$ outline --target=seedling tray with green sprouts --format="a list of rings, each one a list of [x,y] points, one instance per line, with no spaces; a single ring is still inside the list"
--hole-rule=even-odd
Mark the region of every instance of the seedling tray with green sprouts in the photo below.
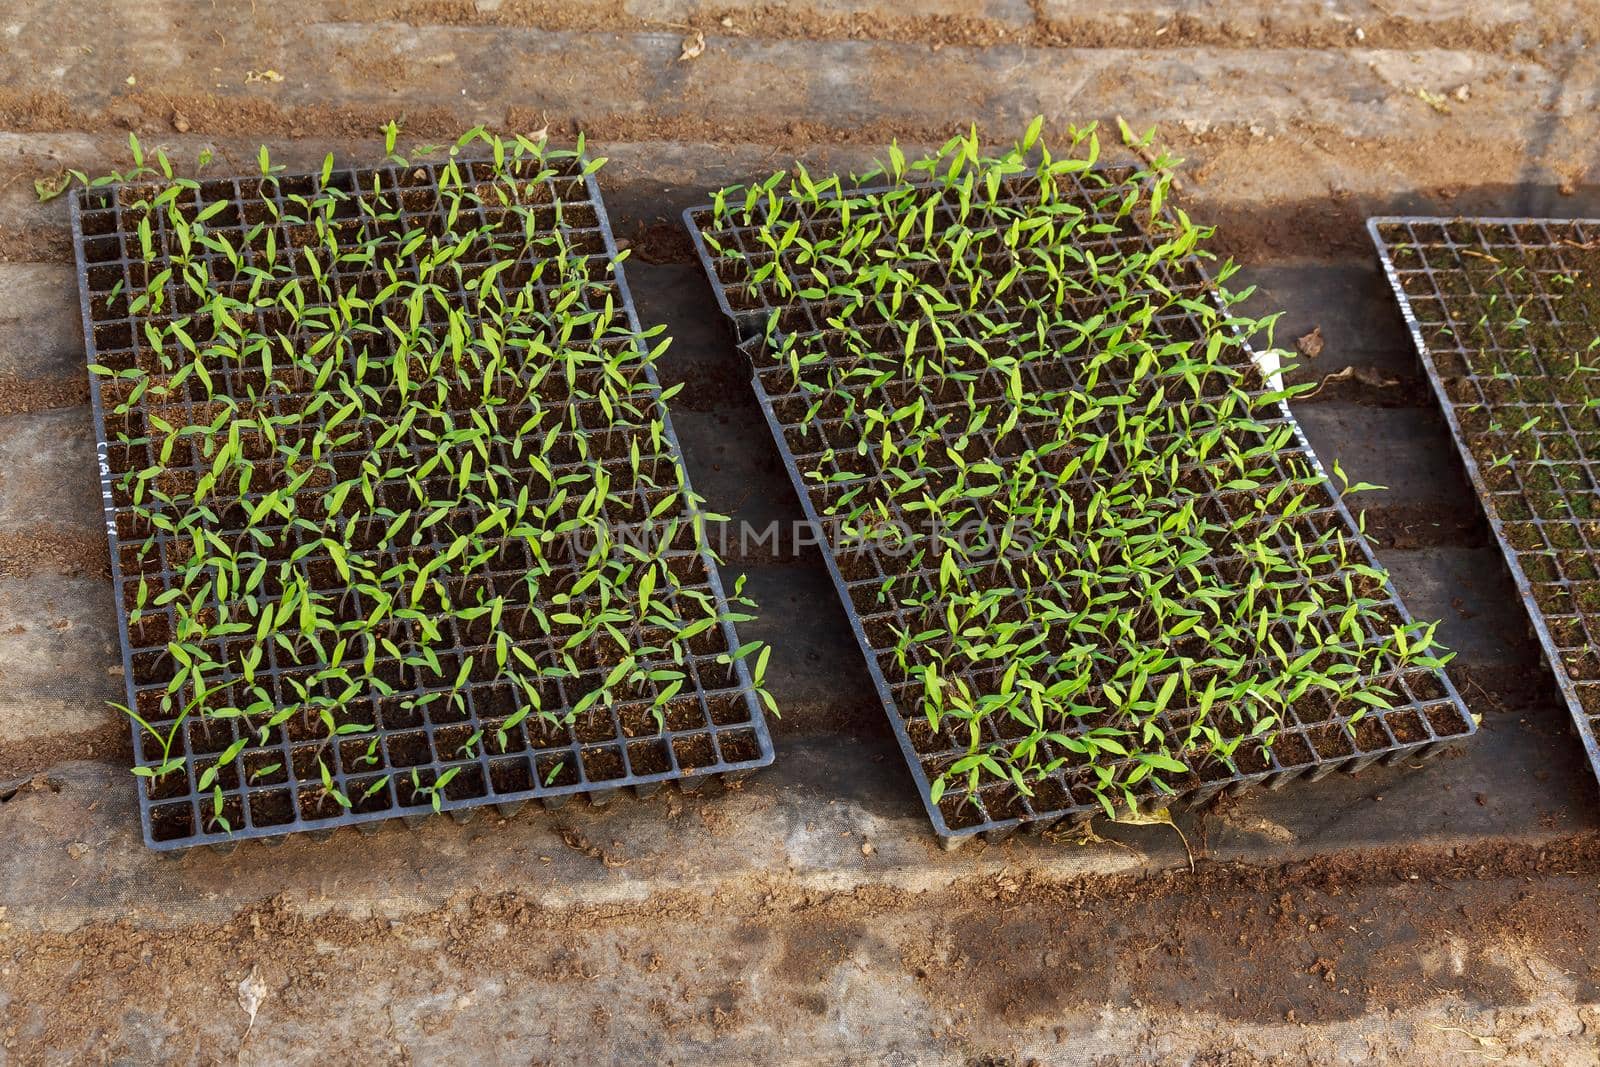
[[[1384,217],[1369,220],[1369,228],[1424,367],[1591,763],[1600,772],[1600,403],[1600,220]]]
[[[237,179],[174,179],[165,158],[147,167],[134,144],[136,171],[78,190],[71,211],[145,841],[157,850],[335,827],[493,805],[508,813],[531,798],[552,806],[577,793],[601,803],[624,785],[646,793],[666,781],[740,775],[773,759],[757,691],[765,650],[736,638],[737,611],[721,585],[652,364],[660,349],[637,321],[589,160],[581,152],[473,132],[431,161],[348,168],[328,159],[319,174],[283,176],[262,150],[259,175]]]
[[[1163,170],[1097,169],[1093,131],[1076,132],[1067,158],[1044,155],[1035,127],[1018,147],[998,159],[981,156],[975,137],[955,139],[932,158],[908,164],[896,148],[887,166],[848,184],[803,173],[727,190],[685,215],[709,279],[753,363],[753,386],[807,513],[931,820],[946,844],[1171,802],[1432,751],[1476,728],[1444,673],[1434,626],[1412,622],[1289,414],[1275,367],[1257,363],[1232,297],[1202,267],[1204,233],[1163,204],[1170,178]]]

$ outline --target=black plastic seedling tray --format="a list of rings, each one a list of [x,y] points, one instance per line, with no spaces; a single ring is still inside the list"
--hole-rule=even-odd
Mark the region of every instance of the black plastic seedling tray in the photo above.
[[[826,565],[935,831],[948,849],[981,834],[989,841],[1002,840],[1020,828],[1039,833],[1066,821],[1083,822],[1104,809],[1091,793],[1068,782],[1061,771],[1036,786],[1033,799],[1004,784],[981,788],[975,805],[949,791],[937,805],[930,796],[931,769],[967,752],[932,738],[918,713],[920,686],[902,676],[889,653],[894,641],[883,636],[896,615],[877,602],[875,593],[886,575],[908,576],[901,563],[869,551],[840,555],[829,537],[819,536]],[[1318,717],[1287,708],[1286,725],[1270,749],[1246,753],[1235,768],[1217,765],[1174,784],[1174,792],[1145,795],[1159,803],[1201,803],[1224,791],[1236,794],[1258,785],[1274,790],[1295,779],[1317,780],[1336,770],[1354,773],[1377,761],[1428,758],[1449,742],[1474,733],[1477,725],[1443,671],[1411,670],[1396,678],[1400,700],[1391,714],[1364,717],[1354,730],[1325,700],[1326,714]],[[711,204],[688,209],[683,216],[721,310],[732,320],[743,352],[752,361],[752,385],[809,523],[824,531],[823,504],[816,484],[804,476],[823,461],[817,438],[796,432],[809,402],[791,391],[789,371],[770,369],[764,354],[767,323],[776,312],[779,330],[822,331],[828,328],[806,301],[770,301],[763,295],[753,298],[738,276],[724,276],[702,230],[713,221]],[[1324,527],[1341,528],[1369,564],[1377,566],[1368,544],[1338,495],[1325,486],[1325,498],[1309,520]],[[1320,473],[1322,469],[1286,404],[1280,402],[1278,419],[1293,428],[1293,443],[1277,464],[1281,475],[1292,452]],[[1167,280],[1175,289],[1187,285],[1197,294],[1211,293],[1210,279],[1199,260],[1191,256],[1192,277]],[[1377,594],[1391,623],[1411,620],[1387,580]],[[711,232],[720,244],[757,252],[749,231],[733,228]],[[1079,204],[1108,220],[1086,187],[1078,182]],[[1276,369],[1252,354],[1266,380],[1274,382]],[[1149,235],[1114,238],[1150,247]],[[1000,740],[992,719],[984,723],[990,740]],[[1061,369],[1072,374],[1073,358],[1064,358]],[[795,204],[788,202],[784,218],[795,218]],[[888,187],[870,186],[856,192],[874,193]],[[1201,329],[1191,312],[1187,328]]]
[[[1576,368],[1592,375],[1600,364],[1592,343],[1600,336],[1600,219],[1376,217],[1367,225],[1447,424],[1592,766],[1600,775],[1600,438],[1599,389],[1570,374]]]
[[[230,847],[239,840],[354,826],[366,831],[396,816],[414,824],[439,809],[462,821],[487,804],[508,815],[532,799],[554,809],[576,794],[601,805],[626,787],[643,796],[674,780],[687,792],[714,776],[729,782],[773,761],[770,737],[745,662],[716,660],[740,645],[731,623],[727,619],[691,641],[682,690],[666,705],[664,726],[657,723],[647,702],[599,704],[571,725],[552,729],[531,715],[511,730],[505,751],[489,740],[523,698],[511,687],[473,676],[464,689],[464,708],[443,699],[408,709],[375,694],[361,716],[372,729],[336,743],[299,736],[293,719],[261,745],[252,736],[229,770],[220,775],[230,829],[216,826],[213,791],[198,789],[200,775],[240,734],[236,721],[189,720],[180,734],[185,771],[166,775],[154,790],[140,778],[139,803],[145,841],[151,848]],[[174,675],[163,632],[172,622],[156,610],[129,626],[131,591],[142,578],[160,590],[174,545],[130,510],[120,477],[147,464],[126,441],[149,414],[143,403],[124,415],[107,391],[121,383],[89,374],[128,707],[144,709]],[[69,204],[88,362],[119,370],[136,365],[141,323],[114,294],[135,291],[132,273],[144,260],[121,206],[136,195],[131,185],[76,190]],[[542,219],[602,275],[609,268],[608,295],[626,314],[636,352],[646,350],[600,193],[582,158],[568,158],[553,165]],[[434,195],[441,163],[335,170],[327,184],[371,201],[375,180],[408,226],[453,233]],[[256,179],[204,181],[198,193],[201,203],[227,202],[211,225],[238,238],[262,217],[263,196],[275,198],[279,247],[294,247],[281,219],[286,196],[311,192],[320,176],[282,176],[271,193]],[[685,535],[699,513],[680,496],[678,513],[685,522],[666,559],[684,588],[711,595],[723,616],[728,606],[714,558],[702,539]],[[509,539],[481,576],[513,587],[527,571],[527,559]],[[661,401],[654,369],[644,367],[665,429],[656,460],[682,468],[681,450]],[[406,793],[414,770],[422,782],[435,782],[451,768],[459,768],[436,799]],[[139,767],[159,767],[161,755],[135,723],[132,733]],[[544,707],[571,710],[576,697],[560,679],[551,679]],[[356,803],[348,810],[328,803],[318,762],[328,765],[337,788]],[[557,474],[572,460],[569,428],[547,456]],[[365,280],[355,268],[334,278],[339,290],[356,293]],[[267,665],[260,670],[285,702],[284,672]],[[443,660],[464,654],[469,637],[462,625]],[[379,658],[372,673],[404,677],[396,662]],[[314,587],[339,590],[324,560]],[[199,470],[174,456],[170,468],[180,479]],[[519,217],[505,211],[500,218],[522,235]],[[483,742],[456,747],[480,729]],[[466,507],[449,516],[476,520]],[[141,545],[157,549],[141,559]],[[505,293],[505,273],[494,282]]]

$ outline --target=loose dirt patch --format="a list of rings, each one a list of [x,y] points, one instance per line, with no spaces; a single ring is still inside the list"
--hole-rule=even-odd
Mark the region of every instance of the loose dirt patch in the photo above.
[[[657,1048],[777,1055],[783,1034],[820,1052],[838,1048],[837,1025],[860,1026],[851,1047],[884,1046],[876,1031],[891,1014],[909,1024],[898,1037],[946,1055],[1005,1047],[1055,1021],[1091,1017],[1108,1004],[1190,1012],[1234,1025],[1233,1040],[1283,1022],[1322,1025],[1444,1001],[1468,1005],[1530,1005],[1552,990],[1578,1006],[1600,996],[1600,835],[1589,833],[1540,849],[1496,842],[1452,856],[1408,849],[1266,869],[1202,864],[1199,872],[1051,883],[1009,873],[919,895],[880,887],[839,894],[766,885],[654,896],[649,901],[551,909],[515,894],[461,897],[421,913],[317,914],[319,903],[276,899],[216,922],[159,927],[132,918],[50,933],[0,926],[5,1048],[24,1061],[55,1055],[182,1053],[229,1060],[239,1053],[247,1021],[232,992],[257,967],[268,991],[244,1058],[273,1058],[314,1041],[322,1057],[379,1046],[417,1050],[435,1037],[482,1048],[485,1033],[531,1042],[548,1055],[575,1056],[579,1048],[627,1047],[648,1015]],[[128,981],[157,974],[138,1012],[128,1012]],[[875,975],[869,1011],[853,985],[864,970]],[[701,981],[702,970],[743,975],[734,983]]]

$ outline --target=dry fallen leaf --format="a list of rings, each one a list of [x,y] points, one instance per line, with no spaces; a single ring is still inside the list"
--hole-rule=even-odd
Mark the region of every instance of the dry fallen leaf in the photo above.
[[[1100,836],[1093,828],[1092,819],[1087,819],[1078,825],[1066,820],[1044,833],[1045,839],[1053,843],[1066,842],[1082,846],[1101,844],[1111,845],[1137,855],[1137,850],[1124,842]]]
[[[1321,354],[1325,347],[1325,343],[1318,325],[1309,333],[1298,338],[1296,342],[1297,352],[1306,359],[1315,359]]]
[[[696,30],[692,37],[686,38],[682,41],[682,53],[678,58],[680,62],[696,59],[705,51],[705,40],[703,32]]]
[[[1435,111],[1441,114],[1450,114],[1450,109],[1443,94],[1433,92],[1425,88],[1418,88],[1415,95]]]
[[[1168,809],[1163,807],[1144,811],[1130,810],[1111,820],[1117,824],[1142,826],[1157,825],[1166,825],[1172,828],[1180,839],[1186,852],[1191,874],[1195,872],[1194,856],[1186,836],[1172,818]]]
[[[283,75],[274,69],[269,69],[262,71],[248,70],[245,80],[246,84],[271,82],[276,83],[283,81]]]
[[[250,974],[238,985],[238,1000],[240,1007],[248,1013],[249,1019],[246,1035],[252,1030],[259,1009],[267,993],[266,985],[260,973],[258,965],[253,965]]]
[[[1302,399],[1308,399],[1316,395],[1332,383],[1354,381],[1369,388],[1380,389],[1394,388],[1401,384],[1398,379],[1385,376],[1370,368],[1350,365],[1339,371],[1325,375],[1315,388],[1302,395]]]
[[[1459,1033],[1472,1041],[1481,1049],[1503,1046],[1503,1042],[1498,1038],[1492,1035],[1482,1035],[1476,1034],[1462,1027],[1434,1023],[1430,1021],[1428,1025],[1443,1033]]]
[[[48,178],[38,178],[34,180],[34,186],[37,198],[41,202],[52,200],[65,192],[72,182],[71,174],[64,170]]]

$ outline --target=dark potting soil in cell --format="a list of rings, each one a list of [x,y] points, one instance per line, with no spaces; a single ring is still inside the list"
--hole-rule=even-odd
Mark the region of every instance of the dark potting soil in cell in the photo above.
[[[133,726],[146,842],[162,850],[496,804],[502,808],[631,786],[643,791],[687,775],[740,775],[773,759],[768,735],[715,564],[694,528],[695,511],[593,174],[575,153],[515,153],[502,162],[459,160],[175,186],[155,176],[75,192],[71,210],[130,708],[150,727]],[[343,662],[364,662],[349,684],[316,677],[334,656],[328,628],[309,640],[297,609],[258,624],[291,594],[355,633]],[[218,586],[215,570],[192,566],[196,531],[237,553],[244,590]],[[286,416],[278,442],[247,432],[220,461],[233,411]],[[490,320],[509,357],[478,374],[488,347],[446,356],[452,328],[481,341]],[[268,341],[305,355],[340,334],[325,380],[286,356],[261,366]],[[498,429],[462,474],[472,442],[440,445],[443,435],[480,426],[488,417]],[[621,604],[599,602],[582,584],[590,564],[603,565]],[[190,355],[226,337],[267,340],[248,353]],[[525,494],[527,529],[496,527],[494,513]],[[396,436],[384,437],[425,383],[430,406]],[[286,440],[310,447],[331,422],[341,430],[312,457],[287,457]],[[635,615],[647,569],[665,616]],[[367,468],[372,497],[328,495]],[[405,299],[395,279],[428,287],[412,324]],[[185,260],[206,270],[203,296],[184,284]],[[567,362],[538,382],[539,355],[560,351]],[[582,503],[603,472],[612,490],[597,506]],[[360,629],[386,603],[413,609]],[[580,538],[602,528],[615,535],[604,549]],[[430,456],[450,450],[449,462],[417,477]],[[370,578],[349,579],[351,560],[370,564]],[[491,400],[472,392],[485,379],[495,383]],[[344,560],[320,542],[325,534],[342,544]],[[636,664],[615,679],[626,648]],[[251,515],[271,493],[277,509]],[[523,434],[524,418],[550,416]]]
[[[1593,767],[1600,770],[1600,460],[1600,220],[1393,217],[1371,219],[1369,229],[1448,424]]]
[[[809,520],[823,528],[827,564],[936,831],[951,846],[979,832],[994,840],[1024,825],[1036,830],[1102,810],[1102,797],[1070,741],[1116,718],[1103,711],[1030,726],[999,716],[977,717],[979,732],[946,714],[936,729],[929,721],[923,649],[946,633],[937,546],[926,540],[883,552],[868,538],[841,544],[827,520],[864,498],[893,510],[897,498],[877,487],[903,476],[879,463],[884,424],[865,425],[861,412],[919,404],[952,417],[938,444],[950,470],[926,460],[916,474],[937,487],[956,483],[956,468],[993,458],[1002,467],[1058,438],[1061,404],[1115,394],[1148,404],[1156,383],[1088,369],[1089,350],[1070,345],[1071,328],[1032,354],[983,326],[984,318],[1014,323],[1055,302],[1056,328],[1101,321],[1141,305],[1155,313],[1128,327],[1194,352],[1221,326],[1197,311],[1216,307],[1216,290],[1198,254],[1182,252],[1159,269],[1155,286],[1116,296],[1055,245],[1072,298],[1000,243],[1009,226],[1039,222],[1041,199],[1056,219],[1073,219],[1071,243],[1110,267],[1173,237],[1170,209],[1161,224],[1135,223],[1118,209],[1141,178],[1126,171],[1092,170],[1060,178],[1042,198],[1040,178],[1023,165],[1005,171],[990,202],[981,165],[965,191],[919,179],[803,194],[800,186],[771,185],[747,199],[740,189],[685,213],[703,268],[753,367],[752,383]],[[1392,695],[1385,709],[1311,689],[1279,708],[1280,727],[1240,742],[1230,758],[1191,757],[1185,771],[1147,777],[1132,790],[1139,801],[1203,800],[1219,791],[1361,768],[1376,759],[1430,754],[1476,727],[1443,671],[1386,659],[1366,667]],[[1193,463],[1178,471],[1169,493],[1187,496],[1218,529],[1260,529],[1282,484],[1309,485],[1320,467],[1283,402],[1263,399],[1240,442],[1282,439],[1258,487],[1212,485]],[[1369,605],[1364,640],[1376,641],[1410,620],[1339,497],[1322,482],[1308,492],[1314,505],[1272,535],[1287,558],[1293,543],[1342,546],[1367,573],[1317,574],[1320,591],[1350,579],[1346,594]],[[956,388],[908,369],[945,359],[926,329],[918,336],[885,310],[889,293],[911,290],[942,310],[952,336],[980,338],[982,350]],[[1021,621],[1023,639],[1049,630],[1015,593],[1022,569],[992,543],[993,557],[963,560],[975,582],[1003,593],[985,633]],[[933,783],[979,753],[1013,753],[1021,744],[1044,754],[1025,786],[990,774],[974,793],[959,779],[935,797]],[[1123,476],[1122,445],[1113,443],[1103,456],[1044,490],[1079,504]],[[1025,362],[1020,385],[1040,404],[1008,431],[994,425],[1018,406],[1016,379],[984,371],[985,361],[1010,354]],[[1006,693],[1004,665],[974,665],[959,679],[972,693]],[[1224,543],[1197,565],[1233,582],[1251,571]],[[1172,744],[1200,712],[1173,705],[1149,721]],[[1259,398],[1273,387],[1240,344],[1242,364],[1229,373]],[[1045,656],[1036,681],[1081,667],[1093,649]],[[864,217],[891,219],[864,245],[843,244],[839,236]],[[1308,615],[1321,634],[1338,635],[1343,604],[1332,600]],[[1115,436],[1110,414],[1097,414],[1078,441]],[[1103,692],[1118,664],[1094,661],[1092,693]],[[1168,645],[1177,657],[1206,657],[1192,636]],[[841,375],[871,364],[870,384],[841,388]],[[1048,462],[1076,463],[1087,447],[1073,443]],[[980,431],[962,434],[985,410],[995,417]],[[1220,395],[1230,383],[1213,374],[1201,380]],[[995,293],[993,281],[1016,268],[1009,289]],[[932,172],[957,173],[949,155]],[[907,300],[909,318],[932,322]],[[974,290],[974,265],[990,280]],[[927,630],[927,640],[896,639]]]

